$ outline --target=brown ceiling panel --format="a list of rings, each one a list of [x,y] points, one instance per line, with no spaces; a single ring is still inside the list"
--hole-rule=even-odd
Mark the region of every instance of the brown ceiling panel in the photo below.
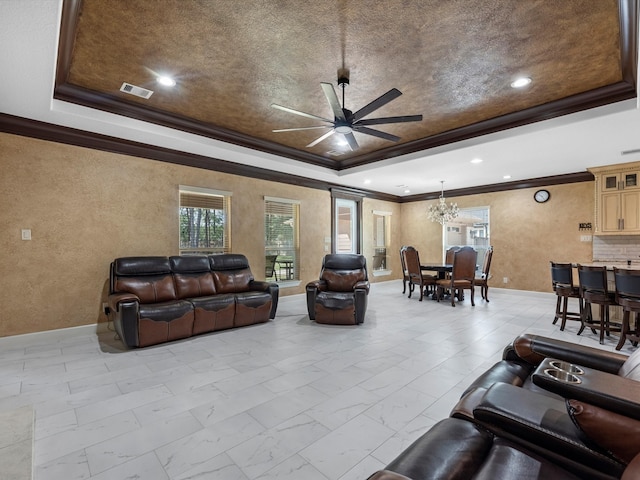
[[[636,0],[548,1],[483,0],[471,3],[463,0],[408,2],[399,0],[345,0],[314,2],[284,0],[271,2],[170,0],[151,2],[144,0],[65,0],[55,96],[59,98],[337,169],[371,162],[635,96]],[[321,130],[274,133],[273,129],[312,126],[320,122],[271,108],[272,102],[325,118],[334,119],[319,82],[332,82],[342,100],[336,81],[339,68],[349,69],[350,83],[344,92],[346,108],[355,111],[394,87],[404,94],[365,118],[423,114],[422,122],[376,125],[378,130],[402,137],[398,144],[356,132],[360,148],[353,152],[339,142],[343,135],[335,134],[311,148],[304,147],[325,132]],[[124,81],[155,92],[144,100],[118,91]],[[521,74],[532,78],[534,83],[522,90],[511,89],[509,83]],[[174,88],[161,87],[156,81],[158,74],[171,74],[178,82]]]

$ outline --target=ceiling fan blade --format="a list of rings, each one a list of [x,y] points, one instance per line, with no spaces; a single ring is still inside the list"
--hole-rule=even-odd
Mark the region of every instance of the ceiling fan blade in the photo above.
[[[359,146],[353,133],[346,133],[348,134],[344,134],[344,136],[350,147],[352,151],[358,150]]]
[[[409,116],[403,116],[389,117],[370,119],[364,119],[357,122],[357,125],[372,125],[392,123],[411,122],[422,121],[423,117],[422,115],[411,115]]]
[[[399,89],[394,88],[389,91],[376,99],[353,114],[353,123],[364,117],[388,103],[403,94],[398,90]]]
[[[333,121],[325,118],[310,114],[303,112],[287,107],[282,106],[275,104],[271,104],[271,107],[290,113],[313,119],[322,121],[330,123],[333,123]]]
[[[321,129],[332,128],[332,126],[330,125],[324,125],[322,126],[318,126],[300,127],[281,129],[275,129],[271,131],[275,133],[282,132],[300,131],[304,130]]]
[[[331,83],[321,82],[321,86],[336,119],[340,121],[346,121],[346,118],[342,109],[338,98],[334,88]]]
[[[353,125],[354,130],[360,133],[364,133],[370,135],[387,140],[395,142],[399,141],[400,137],[384,132],[366,127],[361,127],[358,125]]]
[[[333,129],[331,129],[331,130],[324,134],[320,137],[315,140],[306,146],[306,148],[309,148],[314,146],[327,138],[333,134],[335,130]]]

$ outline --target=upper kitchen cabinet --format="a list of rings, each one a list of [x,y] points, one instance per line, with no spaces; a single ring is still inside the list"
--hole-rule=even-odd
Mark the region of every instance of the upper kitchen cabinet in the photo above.
[[[628,163],[587,169],[595,175],[595,235],[640,235],[640,162]]]

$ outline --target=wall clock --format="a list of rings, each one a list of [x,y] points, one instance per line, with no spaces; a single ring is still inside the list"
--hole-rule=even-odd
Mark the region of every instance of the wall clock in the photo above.
[[[543,203],[549,200],[550,196],[550,194],[548,190],[547,190],[542,189],[535,192],[534,197],[535,201],[539,203]]]

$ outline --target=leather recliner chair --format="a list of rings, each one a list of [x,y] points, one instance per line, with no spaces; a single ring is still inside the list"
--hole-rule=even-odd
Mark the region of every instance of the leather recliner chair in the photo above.
[[[319,280],[309,282],[306,286],[307,305],[309,318],[319,323],[330,324],[350,325],[361,324],[364,320],[367,304],[367,300],[370,287],[365,256],[357,254],[329,254],[324,257]]]

